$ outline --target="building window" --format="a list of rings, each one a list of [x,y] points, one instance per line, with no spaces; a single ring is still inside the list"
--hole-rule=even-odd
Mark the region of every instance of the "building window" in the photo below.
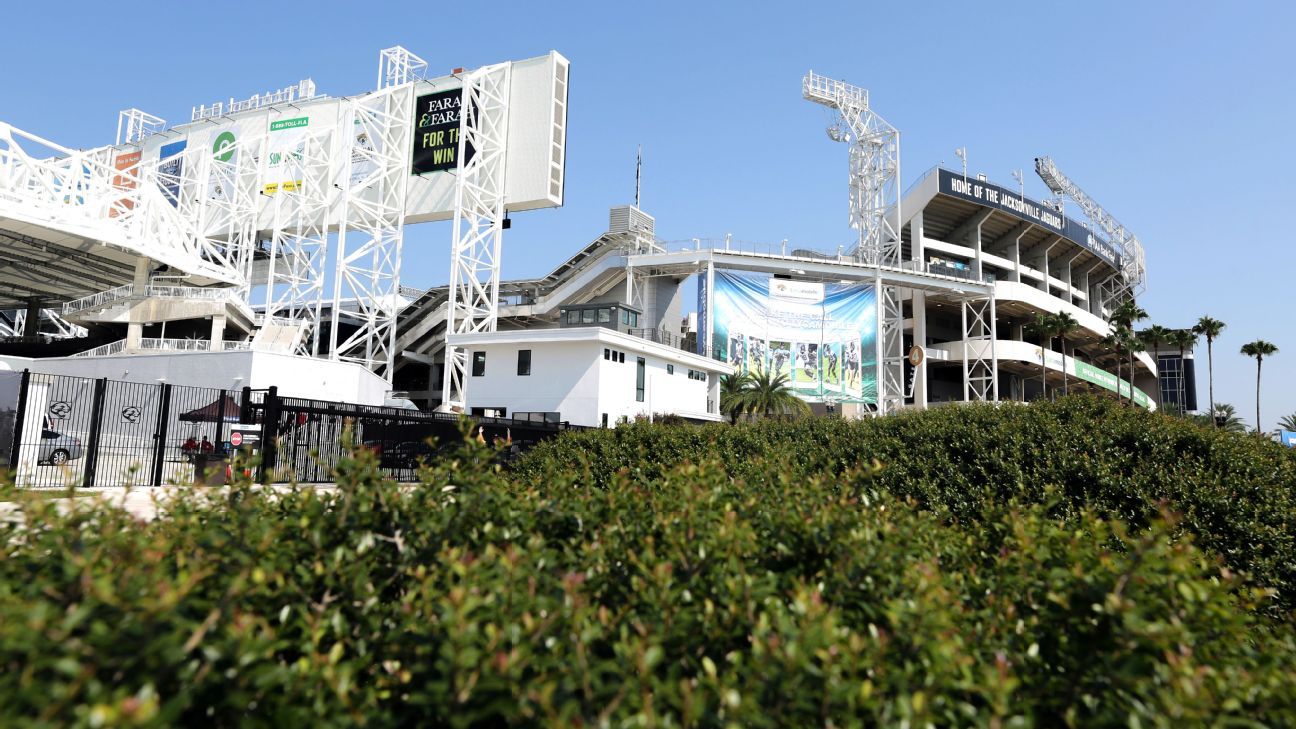
[[[608,413],[602,413],[601,418],[601,428],[607,428],[608,426],[609,417]]]
[[[625,325],[629,325],[629,311],[622,309],[621,312],[621,323]]]
[[[472,368],[471,375],[475,377],[484,376],[486,363],[486,353],[483,351],[474,351],[473,353]]]
[[[672,364],[667,364],[667,373],[673,375],[674,373],[674,365]]]
[[[577,310],[569,310],[567,313],[567,324],[576,324],[580,323],[580,312]]]
[[[598,323],[610,323],[611,319],[611,310],[606,308],[598,309]]]
[[[595,323],[595,310],[591,309],[586,309],[581,312],[582,319],[582,323],[589,324]]]
[[[612,360],[612,355],[611,350],[604,347],[603,354],[605,360]]]
[[[518,376],[529,376],[531,373],[531,350],[527,349],[520,349],[518,353],[517,372]]]
[[[630,321],[629,325],[632,327],[638,327],[638,312],[628,312],[630,316]]]
[[[618,362],[620,363],[624,363],[625,361],[625,353],[623,352],[619,352],[617,353],[618,357]]]
[[[645,402],[646,360],[642,357],[637,358],[636,379],[636,402]]]

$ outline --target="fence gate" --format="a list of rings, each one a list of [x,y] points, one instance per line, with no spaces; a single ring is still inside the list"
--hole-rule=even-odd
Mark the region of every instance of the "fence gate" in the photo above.
[[[228,451],[229,424],[238,422],[243,392],[25,372],[0,374],[0,453],[19,486],[34,488],[152,485],[193,482],[195,462],[204,457],[215,458]]]

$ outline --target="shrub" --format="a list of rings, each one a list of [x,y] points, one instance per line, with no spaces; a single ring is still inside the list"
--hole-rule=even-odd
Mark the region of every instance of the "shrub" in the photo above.
[[[866,421],[831,419],[694,428],[633,427],[575,433],[538,447],[517,465],[517,478],[540,485],[554,472],[579,472],[585,482],[607,486],[620,474],[655,481],[674,464],[714,457],[729,475],[751,481],[767,480],[773,465],[806,477],[839,474],[875,459],[886,465],[876,480],[880,489],[943,515],[947,520],[980,518],[985,509],[1011,499],[1040,504],[1046,491],[1055,486],[1061,496],[1049,513],[1062,519],[1090,507],[1103,517],[1122,519],[1138,529],[1157,517],[1163,504],[1182,515],[1175,532],[1192,534],[1202,547],[1223,557],[1229,568],[1249,574],[1257,584],[1279,591],[1275,609],[1296,608],[1296,465],[1296,452],[1252,436],[1222,432],[1182,420],[1122,407],[1108,400],[1074,396],[1054,403],[944,408]]]
[[[339,467],[337,492],[294,489],[278,495],[240,484],[212,499],[182,491],[160,520],[144,523],[86,498],[70,509],[18,493],[27,526],[0,526],[0,725],[298,726],[517,725],[803,726],[808,725],[1136,725],[1251,721],[1282,725],[1296,720],[1292,683],[1296,646],[1290,621],[1273,615],[1274,592],[1255,587],[1197,544],[1176,516],[1140,508],[1138,527],[1083,505],[1067,484],[978,489],[975,498],[938,504],[919,487],[901,494],[895,462],[878,467],[847,447],[923,425],[901,417],[896,424],[795,424],[791,443],[767,426],[721,430],[633,426],[621,432],[579,436],[528,457],[516,473],[486,466],[485,447],[468,441],[460,453],[421,472],[426,486],[410,489],[382,480],[372,454],[358,453]],[[1004,413],[969,409],[966,433],[945,422],[950,450],[980,448],[983,430],[1021,415],[1022,445],[1046,432],[1024,409]],[[664,462],[693,439],[733,439],[734,450],[717,460],[710,450]],[[663,449],[606,471],[598,458],[659,441]],[[1066,404],[1053,413],[1081,418],[1093,405]]]

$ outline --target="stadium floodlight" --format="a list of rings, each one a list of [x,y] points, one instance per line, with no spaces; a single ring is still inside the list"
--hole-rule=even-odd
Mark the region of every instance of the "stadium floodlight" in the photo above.
[[[960,147],[955,150],[955,155],[960,158],[962,165],[962,169],[964,181],[966,182],[967,174],[967,154],[966,147]]]

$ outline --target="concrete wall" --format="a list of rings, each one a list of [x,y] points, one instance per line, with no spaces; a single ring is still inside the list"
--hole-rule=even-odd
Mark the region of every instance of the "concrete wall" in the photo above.
[[[385,381],[358,365],[275,353],[248,351],[224,352],[182,352],[94,357],[77,357],[36,359],[0,356],[0,362],[16,370],[29,369],[36,372],[157,384],[162,381],[171,384],[239,390],[246,385],[259,390],[277,385],[280,395],[379,405],[383,404],[388,387]]]

